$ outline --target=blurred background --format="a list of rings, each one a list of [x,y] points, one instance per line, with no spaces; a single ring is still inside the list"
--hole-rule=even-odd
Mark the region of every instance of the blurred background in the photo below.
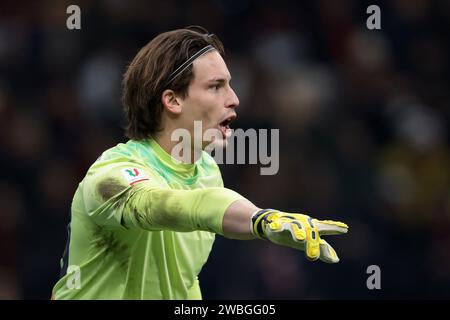
[[[260,165],[221,165],[225,185],[241,193],[261,207],[272,207],[292,212],[305,211],[316,218],[342,220],[350,225],[349,235],[328,239],[340,255],[342,261],[336,265],[308,262],[301,252],[259,241],[235,241],[218,238],[200,277],[205,299],[335,299],[450,298],[450,137],[449,42],[450,2],[420,0],[368,1],[259,1],[255,0],[149,1],[126,0],[92,1],[5,1],[0,6],[0,299],[48,299],[59,274],[59,260],[64,249],[73,193],[89,167],[104,150],[126,140],[122,128],[124,124],[120,101],[122,72],[139,49],[160,32],[195,24],[204,26],[224,42],[233,86],[241,101],[235,128],[280,128],[280,166],[277,176],[260,176]],[[381,30],[368,30],[366,9],[372,3],[381,7]],[[68,30],[66,8],[75,3],[81,8],[81,30]],[[371,264],[381,268],[381,290],[367,290],[367,270]]]

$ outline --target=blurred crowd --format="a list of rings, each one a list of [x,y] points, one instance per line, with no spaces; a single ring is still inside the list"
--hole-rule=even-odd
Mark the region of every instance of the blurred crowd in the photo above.
[[[278,175],[260,176],[260,165],[221,165],[225,185],[239,192],[261,207],[270,207],[292,212],[305,212],[320,219],[342,220],[350,225],[348,235],[328,239],[340,256],[341,262],[335,265],[307,261],[301,252],[259,241],[236,241],[218,237],[211,255],[200,276],[204,299],[269,299],[450,298],[450,136],[449,43],[450,1],[402,0],[369,3],[354,0],[288,1],[225,0],[175,1],[106,0],[102,1],[1,1],[0,9],[0,299],[48,299],[59,274],[59,261],[65,245],[73,193],[89,167],[104,150],[126,140],[123,134],[124,120],[121,109],[121,78],[127,64],[140,48],[160,32],[190,25],[202,25],[224,42],[233,86],[241,100],[234,128],[280,128],[280,162]],[[68,30],[66,7],[75,3],[81,8],[81,30]],[[378,4],[381,9],[381,30],[367,30],[368,4]],[[371,265],[379,265],[381,272],[381,290],[368,290],[366,269]]]

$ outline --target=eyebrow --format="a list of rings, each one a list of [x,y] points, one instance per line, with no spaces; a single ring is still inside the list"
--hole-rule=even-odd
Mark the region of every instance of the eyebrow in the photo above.
[[[231,81],[231,77],[230,75],[229,79],[225,77],[215,77],[208,79],[208,82],[215,82],[224,83],[228,81]]]

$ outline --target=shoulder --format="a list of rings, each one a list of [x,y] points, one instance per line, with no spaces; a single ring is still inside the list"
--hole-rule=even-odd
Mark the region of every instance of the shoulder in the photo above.
[[[147,162],[143,158],[139,145],[130,141],[126,143],[121,143],[103,152],[100,157],[96,160],[88,170],[84,180],[86,182],[91,182],[95,184],[96,182],[101,181],[110,183],[114,180],[115,184],[125,185],[126,186],[133,185],[139,182],[151,180],[158,183],[156,184],[161,184],[160,178],[158,172]]]
[[[146,163],[143,158],[133,147],[127,144],[118,144],[118,145],[105,151],[94,163],[88,170],[77,191],[83,202],[83,209],[92,212],[101,208],[106,209],[110,205],[114,203],[120,203],[121,199],[125,199],[128,195],[130,191],[143,186],[154,188],[166,188],[167,184],[157,171]]]
[[[120,143],[115,146],[108,149],[103,152],[99,157],[96,162],[104,162],[123,159],[127,159],[135,161],[139,161],[141,157],[139,150],[139,145],[133,141],[129,140],[128,142],[124,143]]]

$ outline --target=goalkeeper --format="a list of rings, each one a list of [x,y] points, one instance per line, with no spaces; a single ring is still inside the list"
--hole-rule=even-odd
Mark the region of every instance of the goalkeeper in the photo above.
[[[124,74],[122,99],[127,120],[126,134],[129,141],[105,151],[89,169],[76,191],[73,200],[68,242],[61,263],[61,277],[53,288],[52,297],[56,299],[202,299],[198,276],[210,253],[216,234],[233,239],[262,239],[303,251],[308,259],[334,263],[339,261],[337,254],[321,236],[348,232],[345,223],[330,221],[319,221],[301,213],[287,213],[272,209],[261,209],[237,193],[224,187],[219,169],[213,158],[203,150],[207,142],[202,142],[200,149],[190,145],[188,150],[194,160],[189,163],[178,161],[171,153],[177,142],[172,141],[171,136],[173,131],[180,128],[194,134],[194,121],[201,121],[203,130],[214,129],[220,133],[213,142],[225,146],[230,133],[229,123],[236,117],[235,109],[240,103],[230,84],[231,77],[223,59],[224,49],[219,39],[199,27],[190,27],[160,34],[140,50]]]

